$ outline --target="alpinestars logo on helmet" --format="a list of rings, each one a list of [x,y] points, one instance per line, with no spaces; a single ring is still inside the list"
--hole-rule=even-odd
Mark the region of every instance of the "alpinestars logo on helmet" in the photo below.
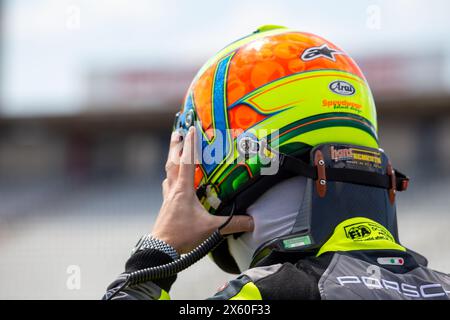
[[[322,57],[328,59],[332,61],[336,61],[335,55],[340,54],[344,54],[343,52],[329,48],[327,44],[323,44],[322,46],[318,47],[311,47],[305,50],[300,58],[304,61],[308,61],[316,59]]]

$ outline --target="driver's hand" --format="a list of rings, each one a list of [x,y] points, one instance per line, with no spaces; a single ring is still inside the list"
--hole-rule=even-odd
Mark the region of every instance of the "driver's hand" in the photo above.
[[[185,138],[184,144],[179,133],[175,132],[172,134],[169,153],[166,165],[166,172],[167,176],[162,185],[163,191],[163,203],[153,229],[152,235],[157,238],[169,244],[180,254],[188,253],[200,244],[207,238],[220,226],[226,221],[228,217],[210,215],[202,205],[198,199],[194,190],[195,150],[196,139],[195,128],[191,127]],[[236,215],[231,220],[229,224],[221,230],[221,234],[228,234],[242,232],[252,232],[254,227],[252,218],[250,216]]]

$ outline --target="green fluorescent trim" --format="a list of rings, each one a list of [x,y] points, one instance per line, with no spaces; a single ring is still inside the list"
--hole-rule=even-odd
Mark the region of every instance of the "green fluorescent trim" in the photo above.
[[[279,29],[286,29],[288,28],[283,26],[277,25],[262,25],[264,26],[260,26],[254,33],[257,33],[269,31]]]
[[[170,296],[165,290],[161,289],[161,294],[159,298],[157,299],[160,300],[171,300]]]
[[[231,298],[229,299],[232,300],[262,300],[262,297],[259,291],[259,290],[253,282],[248,282],[250,283],[245,284],[237,294]]]
[[[397,243],[391,233],[384,227],[380,224],[370,219],[362,217],[356,217],[341,222],[335,229],[333,234],[327,242],[322,246],[317,254],[319,256],[327,252],[366,250],[392,250],[407,251],[404,247]]]

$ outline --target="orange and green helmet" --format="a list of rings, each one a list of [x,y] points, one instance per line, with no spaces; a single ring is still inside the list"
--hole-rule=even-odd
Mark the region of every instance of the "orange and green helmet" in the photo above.
[[[368,83],[355,61],[339,47],[319,36],[278,26],[263,26],[252,34],[232,43],[213,56],[199,71],[189,87],[181,110],[177,115],[174,129],[185,129],[192,125],[196,125],[199,136],[198,144],[201,157],[195,173],[195,187],[202,203],[210,212],[218,214],[223,203],[251,185],[261,177],[261,171],[265,163],[262,158],[272,158],[278,153],[296,156],[304,150],[325,143],[342,143],[377,148],[377,126],[375,105]]]

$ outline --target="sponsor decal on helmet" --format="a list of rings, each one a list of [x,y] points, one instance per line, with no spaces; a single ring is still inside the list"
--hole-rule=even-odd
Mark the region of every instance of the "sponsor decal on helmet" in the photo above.
[[[331,82],[329,85],[329,89],[333,92],[339,95],[347,96],[351,96],[355,94],[356,90],[354,86],[351,84],[345,81],[339,80],[338,80]]]
[[[336,61],[335,55],[341,54],[340,55],[344,54],[343,52],[333,49],[329,48],[327,44],[324,44],[319,47],[311,47],[306,49],[301,56],[302,61],[309,61],[320,58],[325,58],[332,61]]]
[[[359,223],[350,225],[344,227],[345,234],[347,238],[356,241],[386,240],[396,242],[388,230],[380,225],[372,223],[366,222]]]
[[[332,108],[335,110],[340,111],[345,111],[349,110],[357,113],[361,113],[362,111],[362,105],[358,103],[353,102],[346,100],[333,100],[323,99],[322,101],[322,105],[323,107]]]

